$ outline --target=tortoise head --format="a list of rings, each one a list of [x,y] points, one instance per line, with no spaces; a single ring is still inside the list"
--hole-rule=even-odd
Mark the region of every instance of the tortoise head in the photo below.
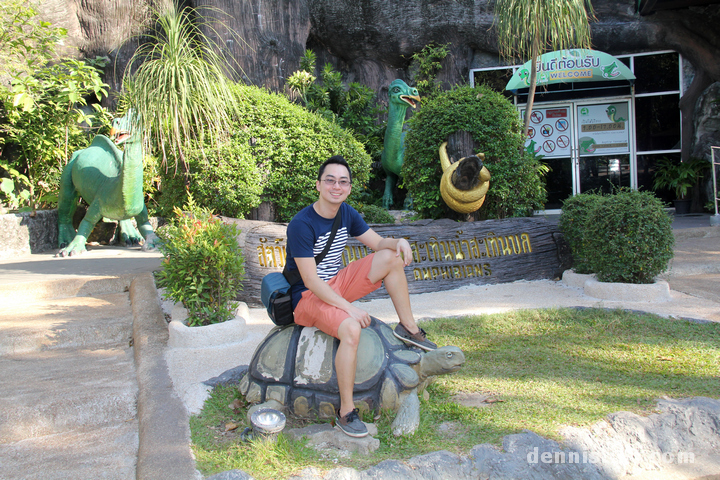
[[[444,346],[435,350],[429,351],[423,354],[420,364],[420,377],[424,378],[431,376],[456,372],[465,364],[465,357],[462,351],[457,346]]]

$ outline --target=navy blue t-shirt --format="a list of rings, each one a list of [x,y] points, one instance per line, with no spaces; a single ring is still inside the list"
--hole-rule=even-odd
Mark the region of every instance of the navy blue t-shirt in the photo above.
[[[298,212],[293,218],[287,228],[286,260],[288,271],[298,270],[294,257],[300,258],[315,257],[323,251],[331,233],[334,218],[327,219],[319,215],[311,205]],[[349,237],[357,237],[368,231],[369,227],[359,213],[347,203],[343,203],[340,208],[341,218],[341,223],[329,251],[321,263],[317,265],[317,273],[322,280],[327,281],[337,274],[342,267],[342,253]],[[301,280],[291,287],[294,308],[300,300],[302,294],[307,288]]]

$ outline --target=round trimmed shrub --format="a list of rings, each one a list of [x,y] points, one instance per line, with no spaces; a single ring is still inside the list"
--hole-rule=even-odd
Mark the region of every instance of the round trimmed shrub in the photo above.
[[[262,177],[251,154],[249,145],[239,142],[230,142],[214,147],[206,147],[203,152],[197,148],[186,155],[189,168],[189,190],[186,190],[184,174],[165,174],[161,182],[162,192],[160,199],[160,211],[162,216],[170,217],[175,206],[184,204],[187,200],[189,192],[197,205],[205,206],[223,216],[235,218],[245,218],[261,201],[260,196],[262,192]]]
[[[371,162],[361,143],[357,141],[349,131],[289,101],[284,95],[271,93],[258,87],[234,85],[228,93],[238,96],[240,109],[229,144],[220,148],[218,153],[213,153],[211,148],[205,148],[205,159],[198,150],[188,161],[190,168],[190,192],[198,204],[211,209],[217,214],[234,217],[243,217],[264,200],[274,203],[277,221],[289,221],[299,210],[318,199],[315,186],[319,165],[333,155],[342,155],[351,167],[354,185],[363,185],[368,181]],[[160,202],[162,211],[171,211],[174,206],[185,204],[186,199],[185,180],[181,173],[170,172],[163,175],[163,191]]]
[[[592,266],[593,252],[589,248],[589,238],[587,238],[587,220],[590,212],[598,202],[602,201],[602,193],[587,192],[569,198],[564,201],[562,207],[562,211],[559,223],[559,227],[570,247],[573,258],[573,268],[577,274],[588,274],[593,273]]]
[[[586,254],[590,259],[591,269],[596,273],[598,281],[643,284],[653,283],[658,275],[665,271],[673,255],[674,237],[672,229],[672,219],[664,210],[662,202],[653,193],[628,190],[619,190],[613,195],[604,196],[592,205],[585,223]]]
[[[424,102],[418,112],[413,115],[408,122],[409,128],[405,141],[405,151],[402,175],[404,186],[413,200],[413,208],[424,218],[445,218],[464,219],[465,215],[452,211],[441,198],[439,185],[442,174],[438,151],[439,146],[452,134],[461,131],[470,132],[478,147],[478,151],[485,154],[485,165],[491,173],[490,187],[483,206],[474,215],[478,219],[530,216],[534,209],[541,209],[547,196],[541,173],[543,167],[537,159],[529,155],[523,147],[523,135],[518,112],[510,102],[500,94],[483,85],[479,87],[462,86],[440,94]],[[470,155],[478,152],[466,152]]]
[[[367,223],[384,224],[391,224],[395,223],[395,218],[382,207],[375,205],[355,204],[354,206],[363,217]]]

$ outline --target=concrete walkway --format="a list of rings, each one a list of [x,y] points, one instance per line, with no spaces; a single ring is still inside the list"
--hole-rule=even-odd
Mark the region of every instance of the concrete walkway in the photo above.
[[[136,412],[137,382],[132,348],[129,343],[132,337],[132,313],[127,292],[117,291],[97,291],[92,295],[55,298],[30,302],[19,295],[3,299],[3,313],[0,319],[0,370],[0,477],[7,480],[37,478],[50,479],[93,478],[100,470],[107,479],[134,479],[138,436],[138,424]]]
[[[188,413],[174,390],[164,355],[168,338],[167,323],[160,307],[151,272],[160,266],[161,254],[123,248],[103,247],[92,249],[81,257],[70,259],[55,258],[52,252],[3,261],[0,265],[0,301],[3,305],[0,324],[0,480],[133,479],[198,478],[189,446]]]
[[[202,382],[236,366],[248,363],[256,344],[272,326],[262,309],[249,309],[242,318],[243,336],[212,347],[168,343],[168,328],[149,273],[160,266],[161,254],[116,247],[96,247],[81,257],[69,259],[54,258],[51,252],[0,261],[0,386],[0,479],[107,478],[198,478],[189,450],[188,413],[198,412],[209,390]],[[587,296],[582,289],[551,280],[467,287],[452,291],[411,296],[416,318],[429,319],[444,316],[497,312],[515,309],[572,306],[620,307],[697,320],[720,321],[720,227],[709,227],[708,215],[675,218],[676,256],[666,278],[671,288],[671,301],[660,303],[602,300]],[[397,320],[389,299],[361,303],[362,308],[391,323]]]

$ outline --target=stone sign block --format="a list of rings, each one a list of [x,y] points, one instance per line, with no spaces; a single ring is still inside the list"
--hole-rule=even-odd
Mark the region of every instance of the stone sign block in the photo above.
[[[556,222],[540,217],[493,220],[462,223],[449,220],[425,220],[410,223],[372,226],[381,236],[408,239],[413,253],[413,261],[406,271],[410,293],[421,293],[453,289],[470,284],[495,284],[523,280],[556,279],[572,264],[569,251]],[[285,264],[286,224],[262,224],[245,232],[244,246],[246,277],[240,299],[251,305],[260,306],[260,284],[263,276],[274,271],[281,271]],[[343,265],[365,256],[372,252],[355,239],[350,239],[343,254]],[[382,288],[364,298],[369,299],[387,297],[387,292]]]

